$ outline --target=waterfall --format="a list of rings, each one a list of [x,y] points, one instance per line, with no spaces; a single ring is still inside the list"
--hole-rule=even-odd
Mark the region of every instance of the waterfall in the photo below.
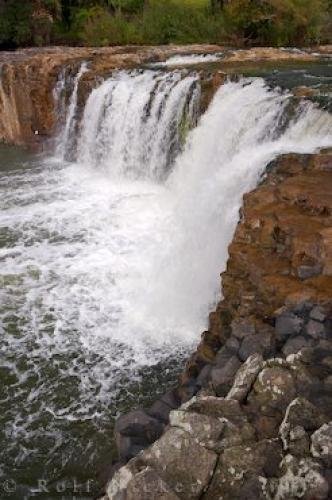
[[[106,169],[114,177],[122,177],[160,179],[165,177],[184,141],[186,133],[196,122],[200,88],[197,76],[185,76],[179,71],[164,73],[151,71],[135,72],[122,71],[106,81],[91,93],[86,105],[82,122],[82,131],[78,147],[78,156],[80,161],[86,164]]]
[[[280,154],[292,152],[309,153],[332,144],[332,115],[306,100],[299,103],[292,119],[285,119],[292,96],[267,87],[263,79],[243,79],[237,83],[229,82],[219,88],[208,110],[201,119],[198,126],[190,133],[184,152],[178,156],[171,175],[167,180],[166,187],[171,198],[173,217],[169,217],[164,232],[163,246],[151,267],[151,274],[146,277],[146,293],[140,295],[142,306],[146,311],[146,317],[154,316],[155,326],[170,322],[170,315],[176,325],[190,319],[193,330],[198,322],[203,326],[202,321],[220,293],[219,273],[225,270],[228,254],[228,246],[231,241],[238,220],[243,194],[253,189],[261,177],[267,164]]]
[[[87,63],[83,61],[73,81],[73,88],[70,99],[68,108],[66,114],[66,118],[64,127],[58,139],[57,152],[60,157],[65,158],[72,153],[72,148],[76,131],[75,129],[76,121],[77,104],[79,83],[83,74],[88,72]],[[56,106],[56,110],[59,114],[63,111],[64,105],[64,99],[63,95],[67,84],[66,73],[65,68],[60,74],[55,88],[53,94]]]
[[[332,115],[307,100],[293,102],[292,115],[286,118],[292,95],[268,88],[263,79],[244,79],[222,85],[205,113],[194,127],[199,99],[199,82],[196,74],[174,72],[148,71],[118,72],[90,93],[79,125],[75,123],[79,73],[75,78],[63,132],[63,151],[72,137],[77,141],[77,160],[70,162],[57,158],[38,157],[32,168],[12,169],[0,176],[0,197],[2,205],[3,245],[0,251],[2,288],[0,318],[6,327],[2,352],[3,359],[21,377],[17,383],[21,390],[21,401],[13,400],[5,418],[8,444],[19,465],[30,459],[20,447],[21,440],[11,438],[20,430],[31,432],[30,449],[38,449],[41,429],[47,426],[56,443],[63,441],[65,449],[77,451],[75,440],[63,421],[84,420],[94,434],[94,421],[111,421],[111,413],[128,404],[129,394],[136,394],[133,382],[159,362],[171,370],[179,365],[179,355],[188,354],[207,325],[208,314],[220,296],[220,272],[224,270],[228,255],[227,249],[238,221],[243,194],[255,187],[264,173],[266,165],[279,154],[291,152],[307,153],[332,145]],[[146,391],[156,386],[149,379]],[[34,389],[25,381],[31,378]]]
[[[186,342],[204,327],[208,313],[220,294],[219,274],[225,269],[228,255],[228,247],[238,221],[243,194],[254,188],[264,171],[266,165],[279,154],[291,152],[308,153],[331,144],[332,115],[307,100],[293,102],[292,94],[269,88],[262,78],[249,78],[221,85],[208,109],[197,123],[200,93],[199,76],[185,71],[118,71],[92,91],[87,101],[79,127],[74,127],[78,83],[87,67],[83,64],[75,79],[62,138],[64,150],[77,134],[76,166],[84,177],[91,174],[91,183],[98,183],[101,175],[110,186],[110,193],[119,190],[121,203],[124,212],[117,208],[115,220],[121,220],[116,228],[106,221],[108,211],[101,215],[103,222],[95,229],[95,216],[83,205],[88,234],[103,235],[101,252],[110,251],[109,262],[113,262],[114,240],[112,230],[131,250],[119,267],[125,266],[129,274],[115,280],[120,299],[116,309],[117,326],[112,330],[113,342],[124,344],[136,353],[137,359],[146,359],[147,346]],[[113,318],[112,287],[104,285],[94,293],[94,302],[104,304],[107,296],[105,324]],[[94,330],[98,330],[101,320],[97,313],[93,320]],[[93,276],[93,283],[98,283],[98,276]],[[93,211],[100,202],[94,201]]]

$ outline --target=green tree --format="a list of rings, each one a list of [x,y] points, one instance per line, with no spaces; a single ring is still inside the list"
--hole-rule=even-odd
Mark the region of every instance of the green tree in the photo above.
[[[22,0],[14,1],[16,0],[1,1],[0,8],[0,45],[5,46],[25,45],[31,42],[30,20],[32,13],[32,3]]]
[[[227,22],[229,34],[242,43],[254,44],[285,45],[300,45],[314,43],[320,41],[322,31],[324,23],[324,17],[328,9],[328,5],[326,0],[233,0],[224,8],[224,12]]]

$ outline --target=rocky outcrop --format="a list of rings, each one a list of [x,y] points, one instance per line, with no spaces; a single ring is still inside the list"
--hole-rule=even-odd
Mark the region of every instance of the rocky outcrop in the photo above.
[[[206,500],[225,499],[281,499],[302,498],[328,499],[332,489],[330,470],[331,463],[332,409],[330,404],[319,405],[314,393],[319,384],[319,397],[331,401],[331,393],[324,384],[323,376],[319,381],[312,371],[326,369],[324,359],[332,355],[332,341],[287,358],[274,358],[261,363],[246,397],[242,393],[241,402],[233,398],[234,386],[225,399],[211,395],[198,395],[170,414],[170,424],[161,438],[116,472],[106,491],[105,499],[152,499],[160,497],[168,499],[202,499]],[[245,377],[245,370],[241,367],[236,379]],[[315,366],[309,362],[309,358],[316,360]],[[251,375],[250,362],[246,368]]]
[[[178,386],[141,414],[142,421],[138,433],[132,432],[128,441],[128,432],[138,415],[137,411],[120,418],[116,430],[121,463],[130,462],[118,469],[105,489],[105,498],[115,500],[164,498],[169,499],[281,499],[304,498],[326,499],[332,496],[331,454],[332,418],[332,267],[331,263],[332,205],[332,151],[326,151],[319,154],[282,156],[268,166],[267,173],[258,188],[245,196],[240,221],[229,249],[229,261],[223,277],[223,299],[210,316],[209,331],[203,333],[201,344],[188,362]],[[161,436],[156,442],[151,434],[155,429]],[[134,445],[140,437],[140,453]],[[143,425],[152,418],[151,424]]]
[[[186,46],[135,47],[135,46],[95,48],[83,48],[60,47],[22,50],[14,52],[0,52],[0,140],[12,144],[37,144],[54,134],[57,119],[53,91],[60,72],[66,67],[69,72],[76,73],[82,60],[88,62],[88,70],[84,75],[80,84],[79,95],[79,102],[83,105],[89,93],[101,78],[108,76],[115,69],[140,67],[149,63],[157,63],[175,55],[183,54],[222,53],[220,61],[207,71],[203,84],[202,112],[206,109],[216,89],[224,79],[224,73],[231,65],[251,62],[286,61],[313,61],[330,52],[330,47],[322,47],[314,51],[297,51],[267,48],[259,48],[237,51],[214,45],[192,45]],[[203,66],[198,64],[193,68],[204,72]]]

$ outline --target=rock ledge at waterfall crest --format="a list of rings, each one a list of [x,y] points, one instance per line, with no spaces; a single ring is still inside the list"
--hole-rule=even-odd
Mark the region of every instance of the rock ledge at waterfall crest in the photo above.
[[[228,65],[255,62],[283,61],[304,62],[316,61],[322,56],[330,54],[332,48],[327,46],[305,51],[293,51],[289,49],[259,48],[245,50],[234,50],[214,45],[176,45],[151,47],[145,46],[104,47],[100,48],[74,47],[59,47],[24,49],[13,52],[0,52],[0,141],[11,144],[39,146],[46,138],[50,138],[54,133],[57,120],[53,92],[57,79],[64,68],[70,73],[75,74],[83,60],[88,63],[89,69],[80,83],[79,96],[79,104],[83,104],[91,91],[104,77],[108,77],[114,70],[135,68],[152,63],[162,62],[171,57],[184,54],[223,54],[217,69],[224,70]],[[207,106],[210,96],[203,106]]]

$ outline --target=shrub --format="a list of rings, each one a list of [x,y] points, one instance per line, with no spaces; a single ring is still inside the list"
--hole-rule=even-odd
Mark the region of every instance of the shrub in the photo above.
[[[140,43],[139,35],[136,27],[134,23],[128,20],[119,12],[112,14],[106,9],[98,6],[87,9],[80,9],[75,16],[73,28],[79,38],[85,45],[94,46],[121,45],[131,43]]]
[[[168,0],[157,0],[149,5],[143,14],[142,25],[142,38],[148,43],[163,44],[172,43],[218,42],[222,41],[225,32],[222,14],[214,17],[208,9],[189,4],[173,2]]]
[[[32,13],[32,7],[31,3],[20,0],[10,0],[0,5],[0,45],[26,45],[32,42],[30,21]]]
[[[108,0],[108,5],[116,12],[120,12],[128,14],[132,14],[142,12],[144,5],[144,0]]]
[[[11,47],[34,44],[41,45],[49,43],[82,44],[94,46],[98,45],[131,44],[203,43],[230,43],[236,45],[303,45],[319,42],[328,43],[332,41],[332,0],[69,0],[0,0],[0,47]]]
[[[264,0],[260,1],[244,0],[233,0],[224,9],[229,35],[235,37],[242,42],[282,46],[283,45],[302,45],[320,41],[324,20],[324,16],[328,10],[328,6],[326,0]]]
[[[93,46],[102,45],[133,44],[143,43],[148,44],[186,43],[205,42],[220,42],[223,38],[225,32],[222,15],[214,16],[206,9],[194,6],[177,3],[167,0],[159,0],[150,3],[140,15],[129,15],[119,8],[113,13],[107,9],[97,6],[91,8],[78,10],[74,19],[73,30],[84,44]],[[126,0],[126,8],[128,8],[128,0]]]

